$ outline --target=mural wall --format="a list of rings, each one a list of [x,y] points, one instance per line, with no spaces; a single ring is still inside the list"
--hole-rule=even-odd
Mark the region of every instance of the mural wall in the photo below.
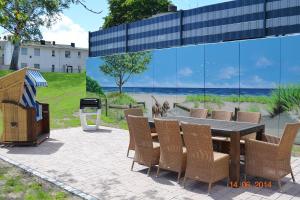
[[[141,102],[145,102],[145,111],[150,118],[152,114],[152,109],[156,101],[162,105],[166,100],[169,105],[168,115],[189,115],[184,108],[203,107],[213,110],[223,110],[234,111],[236,107],[243,111],[262,112],[263,121],[266,125],[266,132],[278,136],[282,133],[285,123],[300,120],[300,58],[299,54],[300,42],[300,36],[289,36],[281,37],[233,42],[190,46],[142,52],[131,54],[123,54],[105,57],[89,58],[87,62],[87,77],[96,82],[110,105],[119,104],[137,104]],[[123,119],[121,112],[114,117],[117,122]],[[95,95],[95,90],[87,88],[89,96]],[[297,143],[300,143],[300,134],[298,134]]]

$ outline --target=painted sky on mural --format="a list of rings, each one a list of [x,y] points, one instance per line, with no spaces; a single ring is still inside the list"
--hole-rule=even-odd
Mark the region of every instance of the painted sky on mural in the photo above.
[[[245,88],[274,88],[283,83],[288,84],[299,83],[300,71],[300,60],[295,49],[296,47],[300,46],[300,36],[294,37],[286,37],[281,40],[276,38],[242,41],[241,43],[237,42],[231,42],[215,44],[201,45],[152,51],[152,61],[148,66],[148,70],[142,74],[133,76],[128,83],[124,87],[144,87],[181,88],[203,88],[205,83],[206,88]],[[98,67],[102,64],[101,58],[90,58],[87,62],[87,74],[99,82],[102,87],[115,87],[113,79],[102,74]],[[204,50],[205,52],[205,62],[204,59]]]

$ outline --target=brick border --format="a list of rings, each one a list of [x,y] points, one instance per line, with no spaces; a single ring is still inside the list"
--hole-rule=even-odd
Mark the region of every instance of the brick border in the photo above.
[[[44,174],[25,165],[19,163],[15,161],[0,154],[0,159],[30,174],[31,175],[35,176],[60,188],[74,195],[84,199],[87,200],[97,200],[99,199],[95,197],[81,191],[58,180],[50,177]]]

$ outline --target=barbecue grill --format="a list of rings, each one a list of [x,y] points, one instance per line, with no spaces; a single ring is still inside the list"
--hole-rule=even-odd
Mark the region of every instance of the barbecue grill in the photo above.
[[[80,112],[79,110],[80,115],[81,125],[84,131],[89,131],[96,130],[98,129],[100,124],[101,108],[101,103],[100,99],[94,98],[83,98],[85,99],[80,99]],[[87,120],[87,116],[96,116],[96,119],[94,124],[90,125],[88,125]]]

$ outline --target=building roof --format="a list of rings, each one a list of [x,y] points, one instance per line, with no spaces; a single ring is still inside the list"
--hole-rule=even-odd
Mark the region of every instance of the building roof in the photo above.
[[[26,46],[29,47],[34,47],[47,48],[64,49],[75,50],[79,50],[88,51],[88,48],[76,47],[72,47],[70,43],[70,45],[62,44],[53,44],[53,43],[49,41],[45,41],[45,44],[41,44],[41,41],[26,41],[22,43],[23,48],[24,47]],[[8,40],[0,40],[0,43],[10,42]]]
[[[35,47],[53,48],[59,49],[63,49],[78,50],[83,50],[88,51],[88,48],[74,47],[70,46],[72,45],[58,44],[53,44],[52,42],[46,41],[45,44],[41,44],[41,42],[39,41],[31,41],[29,42],[24,42],[23,41],[22,46]]]

